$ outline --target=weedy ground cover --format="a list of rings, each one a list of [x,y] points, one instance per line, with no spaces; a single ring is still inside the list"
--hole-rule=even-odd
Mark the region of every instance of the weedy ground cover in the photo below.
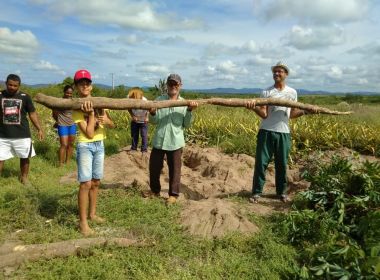
[[[111,247],[102,248],[96,247],[83,251],[77,256],[45,260],[22,265],[19,269],[8,274],[8,278],[43,279],[217,279],[270,279],[289,278],[297,272],[297,267],[295,251],[290,244],[282,244],[266,225],[268,223],[262,220],[262,231],[258,234],[253,235],[231,234],[221,239],[205,240],[192,237],[183,230],[178,220],[181,206],[168,207],[159,199],[146,200],[141,197],[138,185],[129,188],[111,189],[102,189],[99,200],[99,211],[107,220],[107,224],[95,227],[100,236],[126,237],[144,240],[146,246],[125,248]],[[58,183],[60,176],[74,169],[73,165],[62,169],[52,166],[45,158],[34,158],[30,178],[32,186],[26,188],[17,182],[18,163],[15,159],[8,162],[5,177],[0,179],[0,216],[0,238],[3,242],[10,234],[20,230],[18,237],[24,244],[45,243],[71,239],[82,238],[77,229],[77,184],[62,186]]]
[[[299,250],[300,263],[303,267],[299,276],[306,279],[318,277],[325,279],[379,279],[380,273],[380,162],[365,162],[359,166],[353,166],[348,158],[334,157],[330,163],[317,165],[314,170],[306,171],[304,177],[312,183],[309,189],[299,193],[294,205],[294,210],[289,213],[276,229]]]

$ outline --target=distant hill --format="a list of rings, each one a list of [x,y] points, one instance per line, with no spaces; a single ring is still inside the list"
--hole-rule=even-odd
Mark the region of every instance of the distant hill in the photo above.
[[[188,91],[204,93],[209,94],[254,94],[261,93],[263,89],[259,88],[244,88],[240,89],[232,88],[214,88],[212,89],[196,89],[188,90]],[[380,92],[361,91],[353,92],[332,92],[319,90],[315,90],[297,89],[298,94],[303,95],[344,95],[348,94],[359,95],[379,95],[380,93]]]
[[[33,88],[43,88],[52,86],[54,84],[36,84],[30,85],[24,84],[25,86]],[[96,84],[95,82],[94,86],[95,86],[102,89],[111,89],[111,86],[106,85],[102,84]]]
[[[184,91],[201,93],[208,94],[257,94],[262,92],[263,88],[239,88],[241,89],[233,88],[212,88],[210,89],[184,89]],[[348,94],[359,95],[380,95],[380,92],[363,91],[347,92],[334,92],[319,90],[315,90],[297,89],[297,92],[301,95],[344,95]],[[29,85],[25,84],[25,86],[36,88],[42,88],[52,86],[52,84],[37,84]],[[112,87],[108,85],[95,83],[94,85],[99,88],[107,90],[111,89]],[[5,88],[5,81],[0,81],[0,87]],[[141,87],[145,90],[150,87]],[[127,85],[126,88],[130,88]]]

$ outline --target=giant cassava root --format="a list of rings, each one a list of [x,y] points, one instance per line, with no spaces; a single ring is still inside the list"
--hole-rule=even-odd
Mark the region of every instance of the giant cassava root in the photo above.
[[[353,112],[346,112],[334,111],[323,107],[292,101],[274,98],[264,98],[248,99],[230,98],[226,99],[222,98],[198,99],[194,100],[175,100],[153,101],[145,101],[138,99],[131,99],[125,98],[119,99],[103,97],[96,97],[80,98],[66,99],[53,97],[38,93],[34,99],[36,102],[52,109],[62,109],[60,110],[68,109],[79,110],[84,101],[92,101],[94,108],[110,109],[115,110],[138,109],[144,109],[148,110],[152,108],[158,108],[156,109],[171,107],[188,106],[191,101],[195,101],[200,105],[208,104],[232,107],[245,107],[248,100],[255,100],[257,106],[268,105],[273,105],[296,108],[312,111],[321,114],[344,115],[350,114]]]
[[[88,249],[93,246],[102,246],[113,245],[121,247],[138,246],[144,243],[135,240],[124,238],[86,238],[84,239],[70,240],[52,243],[44,244],[20,245],[14,247],[12,251],[5,254],[0,255],[0,268],[11,267],[17,266],[27,261],[35,261],[41,259],[47,259],[59,257],[65,257],[78,254],[84,250]]]

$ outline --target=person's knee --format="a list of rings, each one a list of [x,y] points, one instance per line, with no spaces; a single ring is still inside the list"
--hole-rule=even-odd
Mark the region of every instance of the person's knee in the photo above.
[[[61,148],[66,149],[68,148],[69,144],[66,142],[61,142],[60,144]]]
[[[96,179],[92,179],[91,183],[91,187],[94,188],[98,188],[100,185],[100,180]]]
[[[87,181],[85,182],[81,182],[80,185],[80,189],[83,190],[90,190],[90,189],[92,185],[92,181]]]
[[[29,158],[20,158],[20,162],[22,165],[29,164]]]

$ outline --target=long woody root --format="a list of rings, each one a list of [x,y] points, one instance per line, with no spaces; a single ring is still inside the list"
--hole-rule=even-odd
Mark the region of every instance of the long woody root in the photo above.
[[[84,239],[77,239],[45,244],[21,245],[16,246],[9,252],[0,255],[0,268],[20,266],[23,262],[34,261],[41,259],[49,259],[59,257],[66,257],[72,255],[80,255],[86,250],[93,246],[116,246],[120,247],[139,246],[147,245],[140,241],[124,238],[88,238]]]
[[[208,104],[232,107],[246,107],[247,102],[251,100],[255,100],[257,106],[272,105],[296,108],[313,111],[321,114],[344,115],[350,114],[353,112],[345,112],[335,111],[319,106],[292,101],[272,98],[243,99],[235,98],[226,99],[222,98],[199,99],[195,100],[175,100],[153,101],[146,101],[135,99],[126,99],[128,98],[119,99],[100,97],[79,98],[67,99],[53,97],[38,93],[34,99],[36,102],[52,109],[69,110],[67,109],[79,110],[84,101],[92,101],[94,108],[103,108],[115,110],[138,109],[144,109],[148,110],[154,108],[160,109],[161,108],[188,106],[191,101],[195,101],[200,105]]]

